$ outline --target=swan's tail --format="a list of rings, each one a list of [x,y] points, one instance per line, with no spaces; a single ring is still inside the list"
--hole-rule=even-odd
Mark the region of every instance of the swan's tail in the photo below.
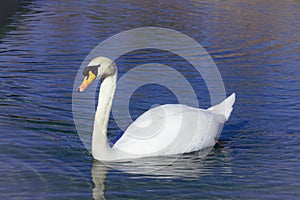
[[[233,108],[233,104],[235,103],[235,97],[236,97],[235,93],[232,93],[230,96],[220,103],[216,105],[209,108],[207,109],[214,113],[224,115],[226,119],[226,122],[229,118]]]

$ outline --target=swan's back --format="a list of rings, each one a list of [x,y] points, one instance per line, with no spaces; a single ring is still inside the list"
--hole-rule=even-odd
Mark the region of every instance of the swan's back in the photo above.
[[[164,155],[186,153],[203,149],[214,145],[220,134],[224,123],[229,118],[235,98],[235,95],[233,94],[221,103],[206,110],[191,107],[179,104],[168,104],[156,107],[144,113],[135,121],[129,126],[121,138],[115,143],[114,148],[130,154],[134,157]]]

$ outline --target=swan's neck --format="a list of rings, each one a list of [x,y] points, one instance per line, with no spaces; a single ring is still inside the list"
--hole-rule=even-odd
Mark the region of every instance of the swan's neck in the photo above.
[[[117,73],[117,71],[115,74],[107,77],[102,81],[99,94],[98,100],[98,104],[95,115],[94,126],[92,140],[92,153],[95,158],[101,160],[99,159],[104,159],[109,156],[111,149],[107,141],[107,128],[113,99],[116,87]]]

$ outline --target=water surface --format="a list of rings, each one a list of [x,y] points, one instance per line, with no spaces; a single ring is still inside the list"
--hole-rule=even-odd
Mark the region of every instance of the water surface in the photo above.
[[[148,1],[86,1],[78,2],[41,0],[24,2],[21,10],[9,19],[7,23],[1,26],[0,35],[0,122],[1,142],[0,199],[87,199],[96,198],[119,199],[123,198],[138,199],[243,199],[298,199],[300,194],[300,141],[300,94],[299,74],[300,6],[300,1],[241,1],[237,0],[223,1],[161,1],[156,3]],[[162,168],[161,173],[141,174],[137,168],[127,168],[135,164],[138,168],[139,162],[149,162],[149,167],[159,167],[165,163],[160,160],[143,160],[111,168],[94,161],[81,142],[76,132],[72,115],[72,93],[75,76],[81,63],[89,52],[98,44],[109,37],[122,31],[145,26],[155,26],[175,29],[193,38],[206,48],[216,63],[222,75],[228,93],[237,92],[237,100],[231,119],[226,125],[221,135],[221,145],[212,149],[205,157],[196,153],[185,155],[167,168]],[[125,55],[117,60],[120,76],[133,67],[144,63],[156,61],[177,68],[191,83],[197,94],[201,107],[210,107],[209,94],[203,81],[188,64],[175,56],[161,51],[140,50]],[[165,88],[157,85],[146,85],[135,92],[130,105],[131,114],[134,119],[153,105],[178,102],[173,93]],[[111,118],[109,130],[111,141],[119,134],[120,130]]]

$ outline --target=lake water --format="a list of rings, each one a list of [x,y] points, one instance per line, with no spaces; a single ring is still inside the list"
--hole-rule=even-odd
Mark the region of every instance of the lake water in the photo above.
[[[282,1],[248,1],[234,0],[226,1],[216,0],[207,2],[201,1],[103,1],[99,2],[94,0],[76,2],[55,0],[51,1],[24,1],[22,8],[0,28],[0,130],[1,134],[0,169],[0,199],[115,199],[289,199],[299,199],[300,195],[300,61],[300,2],[296,0]],[[220,70],[228,95],[234,91],[238,96],[231,118],[226,124],[220,137],[221,143],[210,151],[184,155],[174,163],[164,168],[169,158],[158,160],[154,158],[142,162],[149,163],[149,168],[161,169],[154,173],[144,174],[139,171],[139,162],[125,163],[111,167],[94,161],[77,134],[72,115],[72,94],[76,73],[85,57],[95,46],[104,40],[122,31],[147,26],[170,28],[186,34],[200,43],[210,54]],[[198,91],[196,93],[201,107],[209,107],[210,103],[209,94],[203,80],[181,59],[159,50],[139,50],[120,57],[116,62],[119,67],[120,76],[133,67],[151,61],[161,62],[176,67],[181,66],[181,72]],[[153,105],[178,102],[173,93],[162,86],[150,84],[144,86],[136,91],[131,99],[130,111],[134,119]],[[114,139],[121,131],[111,118],[109,128],[110,140]]]

